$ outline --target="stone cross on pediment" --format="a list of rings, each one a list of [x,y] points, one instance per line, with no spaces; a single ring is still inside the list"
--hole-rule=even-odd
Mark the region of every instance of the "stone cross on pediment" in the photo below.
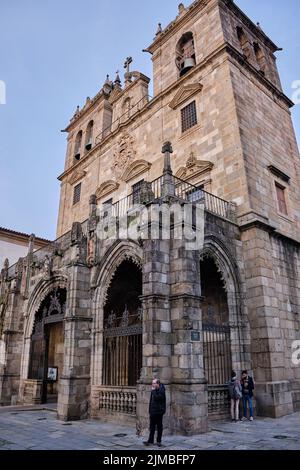
[[[132,57],[127,57],[124,64],[124,68],[128,70],[125,71],[129,74],[130,72],[130,65],[133,61]]]

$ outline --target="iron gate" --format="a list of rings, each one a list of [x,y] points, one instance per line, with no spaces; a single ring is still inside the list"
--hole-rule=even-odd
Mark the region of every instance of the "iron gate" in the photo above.
[[[120,387],[121,386],[135,386],[139,378],[142,365],[142,334],[141,311],[131,316],[126,308],[122,316],[118,318],[112,312],[105,323],[104,330],[103,385]]]
[[[204,367],[205,375],[208,381],[208,407],[210,415],[216,415],[216,417],[222,417],[223,415],[228,413],[229,405],[228,387],[227,384],[231,375],[232,365],[231,352],[230,329],[229,325],[203,324],[203,341]]]

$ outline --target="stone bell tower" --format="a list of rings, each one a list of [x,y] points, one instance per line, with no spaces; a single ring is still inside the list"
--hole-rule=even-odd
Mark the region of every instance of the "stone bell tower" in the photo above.
[[[164,29],[159,26],[154,42],[146,50],[152,54],[155,98],[162,97],[166,103],[164,119],[165,131],[164,137],[172,141],[177,150],[177,159],[182,159],[191,143],[203,160],[213,163],[211,175],[211,192],[236,204],[245,272],[245,309],[251,328],[249,359],[256,382],[257,409],[259,413],[275,417],[290,413],[299,408],[300,381],[296,367],[292,363],[292,341],[298,338],[300,305],[298,289],[300,282],[299,276],[300,224],[299,210],[300,204],[300,159],[290,111],[293,104],[283,92],[276,63],[276,52],[282,51],[263,31],[259,24],[254,24],[237,6],[232,0],[196,0],[188,7],[180,4],[177,18]],[[189,105],[194,127],[189,131],[180,135],[180,121],[172,125],[172,112],[185,117],[184,111]],[[174,131],[178,136],[178,146],[174,140]],[[173,90],[173,101],[168,99]]]

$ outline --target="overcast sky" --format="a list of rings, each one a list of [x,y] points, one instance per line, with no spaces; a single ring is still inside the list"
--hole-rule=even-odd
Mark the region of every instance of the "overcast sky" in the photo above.
[[[68,123],[77,105],[83,105],[87,96],[93,97],[100,89],[108,72],[113,79],[118,68],[123,73],[124,59],[130,55],[134,57],[134,68],[152,77],[152,64],[150,55],[141,51],[152,42],[159,21],[164,27],[177,16],[179,0],[116,0],[112,2],[101,0],[0,0],[0,80],[6,84],[6,105],[0,104],[0,226],[48,238],[55,239],[59,196],[59,183],[56,178],[63,170],[66,144],[65,135],[60,132]],[[279,68],[285,93],[291,98],[293,94],[292,83],[300,78],[299,49],[299,0],[288,0],[284,2],[269,0],[237,0],[236,2],[254,22],[259,22],[264,30],[284,52],[277,53]],[[293,109],[294,122],[299,140],[300,132],[300,104]]]

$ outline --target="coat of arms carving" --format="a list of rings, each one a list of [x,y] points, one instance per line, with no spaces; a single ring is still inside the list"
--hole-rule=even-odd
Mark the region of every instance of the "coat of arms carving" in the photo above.
[[[133,147],[134,139],[131,135],[127,134],[123,134],[117,144],[117,148],[114,154],[114,162],[112,170],[119,180],[128,166],[135,158],[136,152]]]

